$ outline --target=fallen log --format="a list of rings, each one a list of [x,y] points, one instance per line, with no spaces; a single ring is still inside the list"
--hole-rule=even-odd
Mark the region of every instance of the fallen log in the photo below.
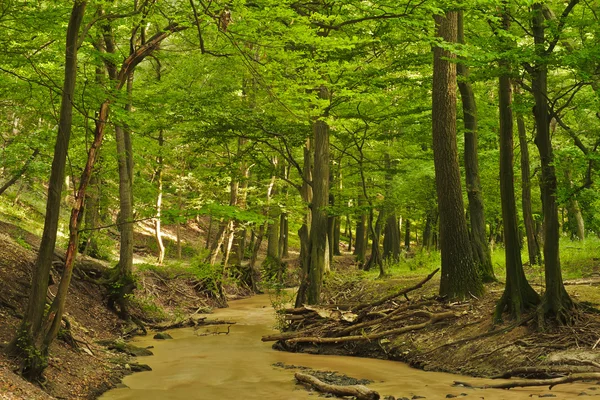
[[[420,288],[434,276],[439,270],[438,268],[427,276],[421,281],[415,285],[401,290],[400,291],[384,297],[377,301],[370,303],[364,303],[357,306],[353,309],[355,313],[365,308],[370,307],[375,307],[385,303],[386,302],[397,297],[405,295],[412,291],[416,290]]]
[[[402,334],[408,332],[422,329],[440,320],[457,317],[453,312],[447,312],[435,314],[423,311],[419,314],[428,316],[429,320],[420,324],[410,325],[366,335],[360,335],[336,337],[308,337],[308,336],[292,338],[285,341],[288,343],[337,343],[355,341],[367,341],[376,340],[388,336]]]
[[[570,383],[578,381],[591,380],[596,380],[600,379],[600,373],[575,373],[567,376],[556,378],[532,380],[519,380],[511,381],[495,384],[484,385],[482,386],[473,385],[467,382],[455,381],[454,384],[456,386],[460,385],[464,387],[486,389],[490,388],[499,389],[507,389],[519,387],[548,386],[550,390],[555,386],[561,384]]]
[[[363,385],[353,385],[345,386],[328,384],[311,375],[298,372],[295,373],[295,377],[299,382],[308,384],[320,392],[325,393],[329,393],[338,396],[353,396],[358,400],[379,400],[380,396],[377,392],[370,389]]]

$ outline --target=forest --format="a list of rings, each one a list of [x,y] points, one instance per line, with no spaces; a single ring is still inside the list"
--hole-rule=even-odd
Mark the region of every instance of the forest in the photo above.
[[[3,0],[0,4],[0,232],[0,398],[97,398],[131,372],[153,370],[124,380],[129,396],[100,398],[148,398],[133,389],[143,375],[161,391],[160,365],[173,360],[161,355],[164,338],[192,338],[216,348],[234,347],[236,330],[257,323],[252,339],[269,360],[278,352],[321,354],[332,358],[349,355],[399,361],[424,370],[461,374],[448,389],[485,390],[486,398],[507,398],[500,389],[523,387],[523,395],[543,396],[530,387],[566,387],[563,399],[600,389],[600,210],[600,192],[596,183],[600,161],[600,1],[596,0],[247,0]],[[361,399],[381,398],[378,392],[344,373],[332,381],[312,365],[307,371],[278,359],[268,370],[294,387],[293,367],[296,381],[318,391]],[[444,388],[427,394],[428,398],[458,397]],[[144,346],[156,346],[156,356],[138,359]],[[297,398],[287,394],[258,395],[254,398]],[[376,387],[387,400],[396,388]],[[218,398],[211,390],[188,398]],[[265,312],[252,322],[252,309]],[[413,391],[397,398],[421,398]],[[477,378],[501,378],[500,383]]]

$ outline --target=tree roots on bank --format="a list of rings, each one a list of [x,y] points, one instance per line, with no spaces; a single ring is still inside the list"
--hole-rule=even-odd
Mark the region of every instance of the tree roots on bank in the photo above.
[[[533,379],[517,380],[494,384],[479,386],[468,383],[469,382],[454,381],[455,386],[462,386],[472,388],[478,388],[485,389],[489,388],[500,389],[507,389],[519,387],[549,386],[549,389],[559,384],[570,383],[578,381],[596,380],[600,379],[600,373],[575,373],[562,377],[547,379]]]
[[[419,330],[440,321],[457,317],[453,311],[446,311],[437,313],[428,311],[426,307],[435,304],[435,300],[427,299],[400,306],[394,303],[396,307],[374,310],[378,307],[392,301],[396,298],[403,296],[408,300],[408,293],[420,288],[439,271],[435,270],[416,285],[403,289],[369,304],[347,305],[331,305],[323,307],[317,307],[307,306],[283,310],[286,319],[295,328],[295,332],[287,332],[275,335],[263,336],[262,341],[283,341],[287,345],[293,345],[299,343],[337,343],[375,340],[408,332]],[[402,324],[407,321],[411,323]]]

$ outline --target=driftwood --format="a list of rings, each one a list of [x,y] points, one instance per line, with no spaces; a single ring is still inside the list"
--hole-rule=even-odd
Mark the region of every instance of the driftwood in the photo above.
[[[527,380],[517,380],[494,384],[479,386],[471,384],[467,382],[454,381],[454,385],[458,386],[459,385],[472,388],[478,388],[485,389],[489,388],[504,389],[508,389],[518,387],[549,386],[549,389],[559,384],[572,383],[572,382],[588,380],[596,380],[600,379],[600,373],[576,373],[562,377],[549,379]]]
[[[367,303],[361,304],[355,307],[354,307],[353,311],[356,312],[368,307],[375,307],[385,303],[388,301],[393,299],[397,297],[404,296],[410,292],[416,290],[420,288],[434,276],[439,270],[438,268],[431,273],[421,281],[415,285],[401,290],[400,291],[384,297],[381,299],[371,303]]]
[[[381,398],[378,392],[372,390],[363,385],[353,385],[345,386],[328,384],[311,375],[298,372],[295,373],[295,377],[299,382],[308,384],[310,385],[320,392],[333,394],[339,396],[353,396],[358,400],[377,400]]]
[[[366,335],[361,335],[337,337],[298,337],[286,340],[289,343],[337,343],[353,341],[365,341],[376,340],[387,336],[398,335],[408,332],[422,329],[438,321],[456,317],[456,315],[452,312],[447,312],[435,314],[424,311],[420,311],[418,316],[424,316],[430,318],[427,321],[419,324],[405,326]]]

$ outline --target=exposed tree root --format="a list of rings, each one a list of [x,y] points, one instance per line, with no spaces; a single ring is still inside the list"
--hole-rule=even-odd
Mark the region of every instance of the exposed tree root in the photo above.
[[[398,335],[408,332],[422,329],[438,321],[451,318],[455,318],[457,316],[452,312],[447,312],[435,314],[424,311],[419,311],[419,316],[430,318],[427,321],[419,324],[405,326],[375,333],[362,335],[335,337],[298,337],[286,340],[289,343],[337,343],[355,341],[367,341],[376,340],[387,336]]]
[[[504,389],[508,389],[518,387],[549,386],[549,389],[559,384],[571,383],[572,382],[588,380],[596,380],[600,379],[600,373],[576,373],[562,377],[549,379],[527,380],[519,380],[511,381],[495,384],[479,386],[471,384],[467,382],[455,381],[454,384],[472,388],[478,388],[485,389],[489,388]]]
[[[363,385],[353,385],[345,386],[328,384],[311,375],[298,372],[295,373],[295,377],[299,382],[308,384],[320,392],[333,394],[337,396],[353,396],[358,400],[377,400],[381,398],[378,392],[372,390]]]
[[[565,365],[561,365],[559,366],[550,366],[528,367],[522,367],[513,369],[492,377],[492,379],[509,379],[516,376],[541,379],[545,379],[554,378],[558,376],[563,376],[575,373],[586,373],[590,372],[588,368],[581,366],[577,367]]]

